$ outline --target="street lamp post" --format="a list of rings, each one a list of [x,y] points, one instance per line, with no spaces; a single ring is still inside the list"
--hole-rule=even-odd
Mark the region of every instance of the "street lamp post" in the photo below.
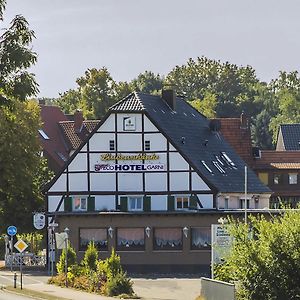
[[[69,228],[66,227],[64,230],[65,234],[66,234],[65,237],[65,274],[66,278],[65,279],[65,284],[67,288],[68,286],[68,281],[67,277],[68,269],[68,265],[67,261],[68,255],[68,246],[69,230],[70,232]]]
[[[247,166],[245,166],[245,203],[244,201],[245,205],[245,219],[244,217],[245,221],[245,224],[247,224],[247,202],[248,204],[247,197]]]

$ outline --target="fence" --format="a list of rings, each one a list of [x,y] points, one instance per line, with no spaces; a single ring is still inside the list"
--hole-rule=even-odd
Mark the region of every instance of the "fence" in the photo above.
[[[234,284],[232,284],[225,282],[220,281],[207,278],[201,277],[201,281],[200,296],[205,300],[235,300],[235,288]]]
[[[25,253],[21,255],[20,253],[14,253],[5,256],[5,266],[8,267],[14,266],[18,266],[21,264],[25,266],[34,267],[38,266],[43,268],[46,264],[46,255],[36,255],[32,253]]]

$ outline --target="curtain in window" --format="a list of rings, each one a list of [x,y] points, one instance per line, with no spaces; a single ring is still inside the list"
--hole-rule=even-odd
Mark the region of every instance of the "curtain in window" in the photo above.
[[[192,248],[197,248],[195,249],[204,248],[210,248],[211,246],[211,230],[208,226],[207,228],[203,227],[204,228],[191,228],[192,244]]]
[[[107,245],[107,230],[105,229],[99,229],[94,228],[96,229],[80,229],[80,248],[87,248],[88,245],[90,241],[93,241],[96,247],[98,248],[102,248]]]
[[[156,228],[155,231],[155,242],[158,247],[162,247],[166,246],[169,247],[173,247],[177,246],[177,247],[182,245],[182,229],[178,228]]]
[[[140,246],[144,245],[145,241],[144,234],[144,228],[119,228],[117,231],[117,240],[118,246]]]

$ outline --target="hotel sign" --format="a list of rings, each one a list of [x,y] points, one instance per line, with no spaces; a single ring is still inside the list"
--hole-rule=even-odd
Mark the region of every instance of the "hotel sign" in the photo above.
[[[101,155],[101,160],[104,161],[124,160],[132,160],[130,161],[137,160],[158,160],[159,158],[160,157],[156,154],[149,154],[151,155],[143,154],[126,155],[120,154],[114,155],[110,153],[106,153],[106,154]]]
[[[160,163],[138,163],[138,161],[150,161],[159,160],[159,156],[156,153],[150,154],[141,153],[137,154],[119,154],[105,153],[100,156],[102,162],[98,163],[94,165],[94,171],[97,172],[136,172],[159,171],[165,171],[165,165]],[[112,163],[117,161],[125,161],[122,163]],[[137,163],[130,163],[133,161],[137,161]]]
[[[164,164],[110,164],[95,164],[95,171],[98,172],[130,172],[149,171],[164,171]]]
[[[135,117],[124,117],[123,122],[123,130],[126,131],[134,131],[136,130],[136,126]]]

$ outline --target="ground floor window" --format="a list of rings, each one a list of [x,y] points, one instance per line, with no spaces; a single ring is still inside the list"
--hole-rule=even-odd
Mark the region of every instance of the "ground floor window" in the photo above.
[[[141,251],[145,250],[145,241],[144,228],[118,228],[117,231],[117,250],[125,250],[127,251],[132,250]]]
[[[182,229],[180,228],[155,228],[154,231],[154,249],[157,250],[182,250]]]
[[[191,249],[196,250],[204,250],[211,249],[211,231],[210,227],[201,227],[197,228],[191,228]]]
[[[88,245],[92,240],[98,250],[107,250],[107,229],[103,228],[84,228],[86,229],[81,228],[80,230],[79,228],[79,244],[80,242],[79,249],[83,251],[87,250]]]

